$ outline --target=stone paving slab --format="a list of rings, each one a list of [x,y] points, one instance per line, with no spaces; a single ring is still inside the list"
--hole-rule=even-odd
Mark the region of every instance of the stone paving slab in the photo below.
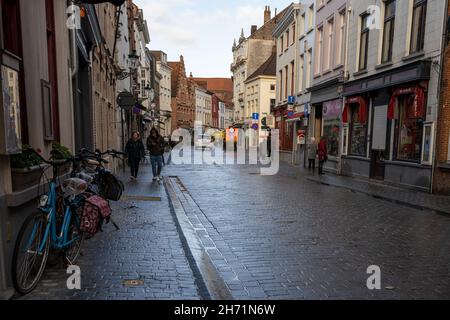
[[[77,263],[81,269],[82,291],[69,291],[66,286],[67,277],[66,272],[62,265],[47,268],[36,290],[24,297],[15,298],[29,300],[52,299],[63,300],[67,299],[82,300],[88,299],[103,300],[157,300],[176,299],[197,300],[202,299],[204,293],[197,287],[197,280],[192,271],[184,250],[170,210],[168,198],[163,185],[151,180],[150,167],[143,167],[138,182],[131,182],[125,177],[126,187],[125,195],[137,200],[141,196],[149,196],[160,198],[160,201],[143,201],[131,200],[112,203],[114,219],[121,229],[117,232],[110,224],[105,227],[104,232],[85,242],[82,251],[82,255]],[[124,287],[124,280],[142,280],[143,284],[136,287]]]
[[[278,176],[259,176],[256,167],[243,166],[174,165],[168,168],[170,175],[178,176],[196,205],[191,207],[193,212],[199,209],[203,214],[197,216],[216,245],[217,251],[210,252],[217,260],[217,266],[226,281],[233,277],[233,273],[239,276],[230,285],[236,298],[247,296],[274,299],[450,299],[450,217],[391,203],[362,194],[309,181],[299,168],[281,167]],[[373,291],[367,289],[366,284],[368,277],[367,268],[372,265],[380,266],[382,274],[382,289]],[[244,272],[238,275],[236,265],[241,265]]]
[[[450,197],[446,196],[440,196],[428,194],[424,192],[411,190],[390,186],[372,181],[368,181],[349,177],[338,176],[331,174],[327,174],[323,176],[313,175],[308,176],[307,180],[327,185],[328,185],[347,189],[381,199],[397,203],[403,205],[415,208],[432,211],[443,214],[450,214]]]

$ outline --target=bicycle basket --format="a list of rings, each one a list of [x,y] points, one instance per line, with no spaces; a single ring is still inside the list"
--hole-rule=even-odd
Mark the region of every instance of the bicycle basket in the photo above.
[[[88,186],[87,182],[81,179],[75,178],[71,178],[66,180],[65,180],[62,185],[62,192],[63,190],[65,196],[77,196],[83,193],[87,190]]]

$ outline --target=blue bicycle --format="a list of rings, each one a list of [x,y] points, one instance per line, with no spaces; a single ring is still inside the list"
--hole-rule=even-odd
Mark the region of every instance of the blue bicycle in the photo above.
[[[71,188],[72,192],[63,192],[58,186],[58,169],[71,162],[78,161],[74,158],[66,160],[48,161],[42,158],[43,162],[53,167],[53,176],[48,184],[48,193],[40,197],[38,210],[26,219],[19,232],[15,245],[12,264],[12,276],[15,289],[21,294],[28,294],[37,286],[45,269],[50,250],[52,249],[63,252],[66,260],[69,264],[74,264],[79,256],[84,236],[80,229],[80,220],[78,211],[83,205],[83,199],[81,195],[87,188],[87,184],[80,183],[76,186]],[[35,150],[30,148],[24,152],[32,152],[41,157]]]

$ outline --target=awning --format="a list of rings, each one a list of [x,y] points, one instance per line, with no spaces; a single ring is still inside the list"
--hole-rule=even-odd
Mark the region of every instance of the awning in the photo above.
[[[342,122],[344,123],[348,123],[349,109],[350,104],[358,104],[359,106],[359,123],[362,124],[366,124],[368,119],[368,112],[367,103],[365,98],[361,96],[354,96],[356,97],[351,97],[347,98],[344,108],[342,116]]]
[[[398,97],[404,95],[415,95],[414,102],[410,114],[412,118],[421,118],[424,116],[425,98],[425,93],[423,88],[419,86],[414,86],[412,87],[404,87],[396,89],[391,97],[388,109],[388,119],[391,120],[395,119],[395,108]]]

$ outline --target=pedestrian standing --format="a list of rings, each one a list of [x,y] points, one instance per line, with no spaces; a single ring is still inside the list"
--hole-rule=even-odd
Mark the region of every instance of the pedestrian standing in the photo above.
[[[319,164],[319,174],[322,175],[324,174],[323,169],[324,163],[328,160],[327,141],[325,137],[321,137],[321,141],[319,142],[318,149],[317,154],[318,152]]]
[[[126,146],[125,152],[128,158],[128,162],[131,170],[131,179],[136,180],[138,175],[140,162],[145,156],[145,148],[143,143],[140,137],[140,132],[134,132],[131,139],[128,142]]]
[[[272,138],[272,133],[270,128],[268,129],[267,144],[267,152],[268,158],[270,158],[272,153],[272,140],[271,142]]]
[[[318,146],[314,137],[313,136],[310,140],[310,142],[308,145],[308,158],[309,162],[308,169],[310,170],[312,169],[315,173],[316,159],[318,151]]]
[[[164,148],[165,142],[163,137],[161,136],[156,128],[152,128],[150,132],[150,136],[147,140],[147,148],[150,153],[151,165],[152,165],[153,181],[158,181],[162,180],[161,173],[163,165]]]

